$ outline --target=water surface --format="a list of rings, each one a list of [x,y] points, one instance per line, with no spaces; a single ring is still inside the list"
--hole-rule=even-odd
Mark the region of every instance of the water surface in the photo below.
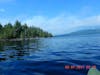
[[[88,70],[85,69],[81,70],[70,70],[65,69],[65,65],[96,65],[99,70],[100,68],[100,36],[77,36],[71,37],[73,36],[68,37],[68,36],[66,37],[60,37],[46,38],[36,39],[24,41],[10,41],[0,42],[0,75],[87,75]]]

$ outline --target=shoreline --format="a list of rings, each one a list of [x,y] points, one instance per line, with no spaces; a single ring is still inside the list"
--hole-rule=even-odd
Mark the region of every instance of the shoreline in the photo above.
[[[0,41],[18,41],[27,40],[38,39],[40,38],[15,38],[13,39],[0,39]]]
[[[0,41],[19,41],[30,40],[43,38],[52,38],[50,37],[37,37],[33,38],[19,38],[7,39],[0,39]]]

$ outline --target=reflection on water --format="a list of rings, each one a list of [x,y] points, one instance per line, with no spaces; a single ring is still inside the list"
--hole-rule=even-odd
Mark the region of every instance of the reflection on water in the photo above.
[[[38,50],[39,47],[38,47],[40,43],[39,44],[37,39],[34,40],[28,40],[24,41],[26,40],[18,41],[8,41],[0,42],[0,61],[5,61],[9,60],[7,61],[17,60],[24,59],[21,57],[25,56],[29,56],[32,50],[32,53],[37,50]],[[32,43],[31,44],[31,42],[32,42]]]
[[[24,41],[10,41],[0,42],[0,74],[5,75],[86,75],[88,70],[67,70],[64,68],[66,64],[67,65],[96,65],[99,70],[100,68],[100,40],[99,42],[100,38],[99,36],[94,36],[92,37],[88,36],[85,36],[81,37],[60,37],[46,38],[36,39]]]

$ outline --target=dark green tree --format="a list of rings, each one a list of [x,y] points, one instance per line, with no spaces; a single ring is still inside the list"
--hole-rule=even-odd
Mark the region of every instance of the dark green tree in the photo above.
[[[0,39],[6,39],[19,38],[29,38],[42,37],[52,37],[52,34],[48,33],[49,32],[44,31],[40,28],[32,26],[33,27],[30,27],[26,24],[22,25],[20,21],[19,23],[18,19],[13,26],[11,23],[6,23],[8,24],[4,25],[4,28],[1,23],[0,25]]]
[[[5,38],[12,38],[13,36],[13,27],[11,23],[6,24],[3,28],[2,32],[3,32],[2,36]]]
[[[3,28],[1,24],[0,25],[0,30]]]
[[[20,38],[20,36],[22,29],[21,22],[20,22],[17,20],[14,25],[14,37],[16,38]]]

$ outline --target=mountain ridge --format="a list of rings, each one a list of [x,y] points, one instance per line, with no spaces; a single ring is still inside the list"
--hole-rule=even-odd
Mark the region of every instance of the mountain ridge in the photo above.
[[[100,34],[100,28],[96,29],[83,29],[75,31],[70,33],[59,35],[56,36],[72,36],[85,35],[89,35]]]

